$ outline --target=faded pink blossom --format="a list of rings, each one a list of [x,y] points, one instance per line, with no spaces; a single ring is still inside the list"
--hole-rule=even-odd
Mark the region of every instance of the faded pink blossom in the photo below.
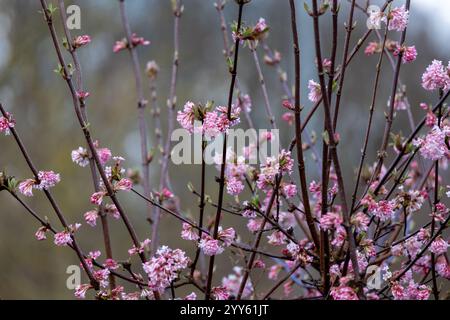
[[[72,244],[73,241],[71,237],[71,233],[68,231],[61,231],[63,232],[56,233],[54,236],[54,241],[55,245],[60,246],[66,246],[70,244]]]
[[[211,296],[212,296],[214,300],[228,300],[230,296],[229,292],[228,291],[225,287],[221,286],[222,287],[213,287],[211,290]]]
[[[42,226],[36,231],[35,236],[38,241],[41,241],[47,239],[46,237],[46,233],[48,229],[46,226]]]
[[[114,190],[117,191],[129,191],[132,189],[133,185],[132,181],[130,179],[126,178],[121,178],[114,186]]]
[[[103,197],[106,196],[107,193],[103,191],[99,191],[101,192],[97,192],[91,195],[90,200],[91,203],[97,205],[101,205],[103,200]]]
[[[18,188],[20,193],[24,195],[25,196],[29,197],[33,196],[33,186],[34,188],[36,183],[34,179],[26,179],[19,184]]]
[[[449,246],[448,242],[445,240],[440,236],[439,236],[432,242],[429,248],[430,252],[435,253],[433,254],[440,255],[446,253]]]
[[[53,187],[58,183],[60,182],[60,175],[55,173],[52,171],[39,171],[38,173],[39,185],[36,186],[37,189],[41,189],[47,190],[52,187]]]
[[[311,102],[316,103],[322,98],[321,85],[316,82],[312,80],[309,80],[308,87],[309,91],[308,98]]]
[[[88,35],[81,35],[76,37],[73,42],[73,46],[74,48],[78,48],[85,45],[89,44],[91,41],[91,37]]]
[[[195,241],[199,239],[199,235],[191,225],[187,223],[183,223],[182,227],[181,238],[185,240]]]
[[[403,6],[392,9],[389,13],[387,17],[388,23],[388,28],[391,32],[391,30],[395,30],[401,32],[405,30],[408,24],[409,16],[409,11],[407,10],[406,9],[404,5]]]
[[[81,299],[85,299],[86,292],[90,289],[93,288],[92,285],[88,284],[80,284],[82,285],[78,285],[75,289],[75,293],[74,293],[76,298]]]
[[[428,91],[432,91],[438,89],[448,89],[450,86],[450,78],[448,73],[442,62],[438,60],[433,60],[431,64],[427,68],[425,72],[422,76],[422,87]]]
[[[84,214],[84,218],[87,224],[88,224],[93,227],[97,226],[96,225],[96,222],[99,216],[98,211],[96,210],[92,210],[90,211],[89,211]]]
[[[211,236],[204,234],[198,245],[199,247],[206,256],[212,256],[221,254],[224,250],[224,248],[220,245],[219,240],[213,239]]]
[[[80,147],[77,149],[72,151],[71,154],[72,161],[82,167],[87,167],[85,166],[89,165],[89,156],[88,152],[85,148],[81,147]]]

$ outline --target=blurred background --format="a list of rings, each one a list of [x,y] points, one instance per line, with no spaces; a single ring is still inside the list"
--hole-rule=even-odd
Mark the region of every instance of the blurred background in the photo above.
[[[36,0],[0,0],[0,101],[17,119],[17,129],[39,169],[59,172],[63,180],[52,191],[70,222],[83,221],[82,214],[91,208],[89,197],[92,192],[92,184],[89,171],[71,163],[70,152],[85,143],[74,114],[69,93],[64,81],[54,71],[57,61],[46,24],[39,12],[41,4]],[[119,12],[119,2],[112,0],[70,0],[65,5],[75,4],[81,7],[81,31],[72,31],[73,35],[90,34],[93,43],[79,50],[85,86],[91,95],[88,101],[88,110],[93,136],[116,155],[126,157],[126,166],[139,168],[140,154],[135,85],[130,57],[126,50],[115,55],[112,51],[114,42],[124,37]],[[55,247],[51,239],[39,243],[33,236],[39,225],[5,192],[0,192],[0,299],[73,299],[73,292],[66,288],[66,266],[79,263],[71,249]],[[198,102],[213,100],[218,104],[226,104],[230,78],[223,54],[223,44],[218,13],[214,7],[214,0],[182,0],[185,9],[180,22],[180,62],[177,91],[178,111],[187,100]],[[433,59],[450,60],[450,21],[446,15],[450,7],[447,0],[413,0],[407,43],[416,45],[419,55],[416,62],[402,67],[401,80],[406,86],[413,114],[417,121],[423,114],[419,102],[433,103],[438,99],[426,93],[420,86],[421,74]],[[151,46],[138,48],[142,72],[148,60],[156,60],[160,68],[157,84],[158,102],[162,109],[163,132],[165,137],[166,121],[165,102],[168,97],[173,51],[173,17],[169,0],[125,0],[126,8],[133,32],[151,41]],[[342,142],[339,146],[347,185],[352,186],[362,144],[378,56],[366,57],[361,51],[349,67],[338,128]],[[289,84],[293,78],[293,62],[288,0],[254,0],[245,7],[244,19],[247,24],[255,24],[259,17],[264,17],[271,29],[265,44],[281,52],[283,58],[280,65],[287,73]],[[269,128],[265,115],[262,93],[250,49],[244,48],[240,53],[238,72],[242,90],[251,96],[253,103],[252,118],[258,128]],[[304,13],[302,0],[297,2],[302,54],[302,102],[308,111],[312,105],[306,98],[308,79],[316,79],[311,18]],[[197,215],[197,200],[186,187],[190,181],[199,189],[199,166],[170,167],[174,193],[179,197],[181,207],[186,214]],[[385,58],[372,138],[369,145],[369,163],[374,161],[384,126],[384,115],[393,74],[389,61]],[[293,129],[281,122],[283,93],[275,68],[263,64],[263,71],[269,92],[269,97],[281,131],[281,142],[285,147],[293,136]],[[11,137],[0,136],[0,169],[20,179],[29,178],[31,174]],[[120,198],[135,225],[140,238],[150,238],[150,227],[146,220],[145,203],[132,194],[121,194]],[[193,256],[192,243],[179,239],[181,224],[170,217],[163,216],[160,243],[181,248]],[[131,244],[122,222],[110,221],[114,257],[125,260]],[[104,253],[100,226],[94,228],[84,225],[77,234],[81,245],[86,252],[99,248]],[[35,196],[26,200],[29,205],[59,228],[57,220],[47,201],[39,191]],[[215,285],[230,270],[236,259],[227,255],[219,256],[215,278]],[[327,14],[322,19],[324,57],[329,56],[331,15]],[[358,9],[356,17],[357,24],[351,43],[351,48],[366,31],[366,17]],[[410,130],[405,111],[399,111],[393,130],[408,135]],[[348,2],[342,0],[338,53],[342,52],[344,33],[343,23],[348,14]],[[214,167],[209,167],[207,192],[216,200],[218,186],[213,177],[218,173]],[[224,8],[228,25],[237,18],[237,6],[230,0]],[[151,188],[157,188],[160,170],[157,157],[151,165]],[[223,225],[245,230],[245,220],[225,216]],[[321,133],[323,117],[320,111],[309,126],[311,132]],[[311,178],[317,177],[314,161],[308,152],[308,173]],[[147,118],[150,128],[150,147],[156,146],[151,115],[147,111]],[[57,13],[57,34],[62,38],[61,22]],[[400,33],[390,33],[391,40],[399,40]],[[248,232],[242,232],[242,241],[249,241]],[[147,99],[149,99],[148,81],[144,76]],[[206,214],[213,215],[216,211],[209,206]],[[258,54],[262,62],[264,53],[260,46]],[[356,1],[364,7],[366,1]],[[374,33],[369,40],[377,40]],[[240,126],[245,128],[246,122],[242,121]],[[399,6],[404,1],[394,1]],[[383,1],[371,1],[379,5]]]

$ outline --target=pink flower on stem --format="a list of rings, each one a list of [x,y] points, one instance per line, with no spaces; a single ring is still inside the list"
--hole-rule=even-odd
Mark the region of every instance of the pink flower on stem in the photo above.
[[[56,233],[54,236],[54,241],[55,245],[60,246],[66,246],[70,244],[72,244],[73,241],[71,237],[71,233],[68,231],[61,231],[63,232]]]
[[[328,212],[328,213],[322,216],[319,223],[320,229],[325,230],[329,230],[338,228],[343,222],[343,220],[339,213],[332,212]]]
[[[35,236],[38,241],[42,241],[46,239],[46,233],[48,229],[46,226],[42,226],[36,231]]]
[[[106,259],[104,264],[102,265],[106,268],[110,270],[114,270],[118,268],[119,268],[119,267],[118,263],[113,259],[110,258]]]
[[[16,123],[14,119],[11,114],[7,112],[6,115],[6,117],[1,116],[0,119],[0,132],[6,134],[4,135],[9,135],[10,133],[10,129],[14,127]]]
[[[212,256],[217,255],[223,253],[224,249],[222,246],[220,246],[219,240],[213,239],[211,236],[204,234],[198,245],[199,247],[206,256]]]
[[[166,246],[162,246],[157,251],[155,255],[147,262],[143,266],[144,271],[148,274],[149,282],[149,289],[163,293],[166,288],[170,286],[172,282],[178,278],[180,272],[189,266],[190,260],[186,255],[185,252],[179,249],[171,249]]]
[[[409,11],[407,10],[406,9],[404,5],[403,6],[392,9],[389,13],[387,17],[388,23],[388,28],[390,31],[395,30],[401,32],[405,30],[408,24],[409,16]]]
[[[225,287],[221,286],[219,287],[213,287],[211,290],[211,295],[214,299],[215,300],[228,300],[230,296],[228,291]]]
[[[293,198],[297,193],[297,186],[294,184],[285,184],[283,187],[283,192],[285,195],[287,199]]]
[[[101,205],[103,201],[103,197],[106,196],[107,193],[103,191],[99,191],[101,192],[97,192],[91,195],[90,200],[91,203],[99,206],[100,205]]]
[[[438,89],[442,89],[447,90],[450,86],[450,78],[447,69],[443,66],[442,61],[437,60],[433,60],[433,62],[427,68],[425,72],[422,76],[422,87],[428,91],[432,91]]]
[[[290,112],[287,112],[282,115],[282,120],[288,123],[289,126],[290,124],[290,126],[294,124],[295,118],[295,117],[294,113]]]
[[[330,294],[332,296],[333,300],[359,300],[357,295],[354,290],[350,287],[345,285],[337,287],[331,289]]]
[[[417,52],[415,46],[404,46],[400,47],[397,43],[396,51],[395,49],[394,54],[396,56],[400,55],[401,52],[402,54],[402,61],[404,64],[412,62],[416,60],[417,56]]]
[[[36,187],[37,188],[42,190],[43,189],[47,190],[52,187],[53,187],[58,183],[60,182],[60,175],[55,173],[52,171],[39,171],[38,174],[38,178],[40,182]]]
[[[181,238],[185,240],[194,241],[198,240],[199,239],[199,235],[191,225],[187,223],[183,223],[182,227]]]
[[[174,197],[174,194],[168,189],[167,188],[163,188],[160,192],[155,192],[156,195],[161,203]]]
[[[414,141],[414,144],[418,147],[420,147],[420,152],[423,157],[432,161],[436,161],[442,158],[448,154],[448,149],[445,141],[447,134],[436,125],[427,135],[424,139],[419,138]]]
[[[321,85],[316,82],[312,80],[309,80],[308,87],[309,91],[308,98],[311,102],[316,103],[322,98]]]
[[[221,240],[227,248],[228,247],[233,243],[233,242],[236,237],[236,233],[234,229],[232,228],[228,228],[224,230],[223,231],[222,227],[219,227],[218,234],[218,240]]]
[[[151,242],[151,240],[150,239],[146,239],[140,243],[139,246],[139,247],[134,246],[130,249],[128,251],[129,255],[134,255],[143,253],[148,247]]]
[[[74,48],[78,48],[85,45],[89,44],[91,41],[91,37],[88,35],[83,35],[75,38],[73,42],[73,46]]]
[[[191,133],[193,133],[194,127],[195,113],[194,111],[195,105],[193,102],[187,101],[184,106],[183,111],[178,111],[177,118],[177,120],[181,126],[182,127],[187,130]]]
[[[143,45],[146,46],[150,44],[150,41],[146,40],[142,37],[138,37],[136,33],[133,33],[132,36],[132,42],[133,46]]]
[[[379,44],[376,42],[370,42],[366,48],[365,49],[365,54],[368,56],[374,55],[379,49]]]
[[[132,189],[133,185],[132,181],[130,179],[126,178],[121,178],[114,186],[114,190],[117,191],[129,191]]]
[[[374,204],[374,205],[370,210],[370,212],[380,219],[381,221],[385,221],[388,220],[393,217],[395,208],[395,202],[393,201],[389,201],[383,200],[379,202]]]
[[[93,227],[97,226],[96,225],[96,222],[99,216],[98,211],[96,210],[92,210],[90,211],[89,211],[84,214],[84,218],[87,224],[88,224]]]
[[[80,284],[82,285],[78,285],[75,289],[75,297],[79,299],[84,299],[87,291],[92,288],[93,288],[92,285],[88,284]]]
[[[112,155],[110,149],[106,148],[99,148],[97,149],[96,149],[98,156],[102,165],[104,165],[111,159]]]
[[[29,197],[33,196],[33,187],[34,187],[36,183],[34,179],[27,179],[23,181],[18,185],[19,192],[25,196]]]
[[[240,179],[236,177],[232,176],[228,178],[227,177],[226,183],[227,193],[234,196],[239,195],[244,189],[244,185]]]
[[[86,149],[82,147],[80,147],[77,149],[72,151],[71,154],[72,161],[82,167],[87,167],[85,166],[89,165],[89,155]]]
[[[286,237],[281,231],[274,231],[272,234],[267,237],[268,239],[268,243],[272,245],[279,246],[284,245],[286,241],[287,238]]]
[[[431,252],[437,255],[440,255],[446,253],[449,246],[448,242],[445,240],[440,236],[439,236],[432,242],[429,249],[430,251]]]

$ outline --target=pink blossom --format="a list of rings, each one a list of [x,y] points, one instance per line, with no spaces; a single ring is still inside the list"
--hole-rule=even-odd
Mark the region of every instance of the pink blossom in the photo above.
[[[93,227],[97,226],[96,225],[96,220],[98,219],[99,215],[97,210],[92,210],[87,212],[84,214],[84,218],[86,222],[86,223]]]
[[[46,233],[48,229],[46,226],[42,226],[36,231],[35,236],[38,241],[41,241],[46,239]]]
[[[78,285],[75,289],[75,297],[79,299],[84,299],[87,291],[92,288],[94,288],[89,284],[80,284],[82,285]]]
[[[282,120],[288,123],[288,125],[292,126],[295,120],[295,116],[294,113],[290,112],[287,112],[282,115]]]
[[[193,292],[191,293],[184,298],[183,300],[197,300],[197,296],[195,292]]]
[[[428,91],[432,91],[438,89],[446,89],[450,87],[450,78],[448,73],[445,67],[443,66],[442,61],[437,60],[433,60],[433,62],[427,68],[425,72],[422,76],[422,87]]]
[[[404,31],[408,24],[409,16],[409,11],[407,10],[406,9],[404,5],[403,6],[392,9],[389,13],[387,18],[388,20],[388,28],[390,31],[393,30],[400,31],[400,32]]]
[[[114,46],[113,47],[113,52],[116,53],[125,49],[129,48],[129,45],[127,39],[123,39],[119,41],[116,41]],[[134,33],[133,32],[131,41],[133,46],[135,47],[140,45],[144,45],[145,46],[150,44],[150,41],[145,40],[143,37],[139,37]]]
[[[370,212],[380,219],[381,221],[385,221],[393,217],[395,208],[395,203],[392,201],[389,201],[383,200],[375,204],[371,209],[370,207]]]
[[[124,38],[123,40],[117,41],[115,43],[113,47],[113,52],[116,53],[125,49],[128,47],[127,41]]]
[[[446,253],[449,246],[448,242],[445,240],[440,236],[439,236],[432,242],[429,249],[430,251],[431,252],[437,255],[440,255]]]
[[[101,269],[94,272],[93,271],[93,276],[99,283],[101,287],[107,287],[109,283],[109,276],[110,272],[109,269]]]
[[[241,180],[236,177],[232,176],[227,179],[226,182],[227,193],[234,196],[239,195],[244,189],[244,185]]]
[[[367,231],[368,227],[369,222],[370,224],[370,219],[362,212],[358,212],[357,214],[353,215],[351,219],[351,223],[355,226],[356,231],[360,232],[364,232]]]
[[[285,195],[287,199],[289,199],[293,197],[297,194],[297,186],[294,184],[287,184],[283,186],[283,192]]]
[[[274,231],[272,234],[267,237],[268,239],[268,243],[272,245],[279,246],[284,245],[286,240],[286,236],[280,231]]]
[[[260,229],[263,222],[263,220],[261,219],[250,219],[247,224],[247,228],[250,229],[248,230],[254,233],[256,232]]]
[[[147,262],[143,264],[144,271],[148,274],[149,282],[149,289],[156,291],[163,292],[166,288],[170,286],[173,281],[177,279],[180,272],[189,266],[190,260],[186,255],[185,252],[179,249],[171,249],[166,246],[162,246],[157,251],[155,255]]]
[[[120,219],[120,214],[117,208],[114,204],[107,204],[104,206],[104,210],[105,214],[107,214],[111,216],[115,219]]]
[[[144,241],[140,242],[139,246],[137,248],[134,244],[132,248],[128,250],[129,255],[141,254],[142,253],[146,250],[151,242],[151,240],[149,239],[145,239]]]
[[[236,237],[236,233],[234,229],[232,228],[228,228],[224,230],[223,231],[222,227],[219,227],[218,233],[218,237],[217,235],[218,240],[222,241],[226,247],[230,246],[233,242]]]
[[[194,111],[195,105],[193,102],[187,101],[184,106],[183,111],[178,111],[177,118],[177,120],[182,127],[187,130],[191,133],[193,133],[194,127],[195,114]]]
[[[132,36],[132,42],[133,46],[143,45],[146,46],[150,44],[150,41],[146,40],[142,37],[138,37],[136,33],[133,33]]]
[[[228,300],[230,296],[228,291],[225,287],[221,286],[222,287],[213,287],[211,290],[211,295],[214,299],[215,300]]]
[[[60,246],[66,246],[70,244],[72,244],[73,241],[71,237],[71,233],[68,231],[61,231],[63,232],[56,233],[54,236],[54,241],[55,245]]]
[[[446,133],[437,126],[435,126],[427,135],[424,139],[419,138],[414,141],[414,144],[420,148],[420,152],[423,157],[432,161],[436,161],[442,158],[447,155],[449,151],[445,142],[446,137]]]
[[[182,227],[181,238],[185,240],[195,241],[199,239],[199,237],[198,233],[196,233],[194,228],[189,224],[187,223],[183,223]]]
[[[316,103],[322,98],[321,85],[316,82],[312,80],[309,80],[308,87],[309,91],[308,98],[311,102]]]
[[[118,263],[113,259],[110,258],[106,259],[104,264],[102,265],[106,268],[110,270],[114,270],[118,268],[119,268],[119,267]]]
[[[104,165],[110,160],[112,155],[110,150],[107,148],[98,148],[97,150],[96,148],[97,154],[98,156],[102,165]]]
[[[89,44],[91,41],[91,37],[88,35],[83,35],[75,38],[73,42],[73,46],[74,48],[78,48],[85,45]]]
[[[199,247],[206,256],[211,256],[218,255],[222,253],[223,253],[224,249],[222,246],[220,246],[219,240],[213,239],[211,236],[204,234],[198,245]]]
[[[89,155],[86,149],[82,147],[80,147],[77,149],[72,151],[71,154],[72,161],[82,167],[87,167],[85,166],[89,165]]]
[[[264,18],[259,18],[259,20],[257,24],[255,25],[254,30],[255,32],[260,33],[261,33],[267,30],[268,28],[268,27]]]
[[[394,55],[397,56],[401,53],[402,53],[402,61],[404,64],[412,62],[416,60],[417,56],[417,52],[415,46],[406,46],[400,47],[398,44],[397,47],[395,51],[394,50]]]
[[[18,188],[20,193],[24,195],[25,196],[29,197],[33,196],[33,192],[32,191],[36,184],[34,179],[26,179],[19,184]]]
[[[277,264],[272,266],[269,269],[268,278],[271,280],[277,280],[279,272],[282,270],[282,266],[281,266]]]
[[[368,56],[370,56],[376,53],[378,49],[379,46],[377,42],[370,42],[366,48],[365,49],[365,54]]]
[[[330,294],[334,300],[359,300],[357,295],[354,290],[351,287],[344,285],[343,286],[335,287],[331,289]]]
[[[103,191],[99,191],[101,192],[97,192],[91,195],[90,200],[91,203],[99,206],[100,205],[102,204],[103,198],[107,193]]]
[[[343,222],[343,220],[339,213],[332,212],[328,212],[328,213],[324,215],[320,218],[320,222],[319,225],[322,230],[327,230],[334,229],[340,226]]]
[[[1,116],[0,119],[0,132],[4,133],[5,135],[9,135],[10,133],[10,129],[14,127],[16,123],[13,117],[10,113],[6,112],[6,117]]]
[[[56,184],[60,182],[60,175],[55,173],[52,171],[39,171],[38,174],[38,178],[40,183],[35,187],[42,190],[43,189],[47,190],[50,188],[55,186]]]
[[[247,112],[248,113],[250,113],[252,109],[252,102],[250,97],[248,94],[244,94],[239,96],[238,97],[235,104],[236,107]]]
[[[159,192],[155,192],[156,195],[159,199],[161,203],[166,200],[170,199],[174,197],[174,195],[169,189],[165,188],[164,188]]]
[[[126,178],[121,178],[114,186],[114,190],[117,191],[129,191],[132,189],[133,185],[132,181],[130,179]]]
[[[444,278],[448,280],[450,279],[450,265],[447,260],[447,258],[443,255],[442,255],[438,257],[436,263],[436,270],[439,275]]]

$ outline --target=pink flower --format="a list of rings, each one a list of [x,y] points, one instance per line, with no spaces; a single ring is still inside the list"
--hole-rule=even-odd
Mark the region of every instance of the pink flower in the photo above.
[[[287,184],[283,186],[283,192],[285,195],[287,199],[289,199],[293,197],[297,194],[297,186],[294,184]]]
[[[125,49],[128,47],[127,41],[124,39],[123,40],[117,41],[116,41],[114,46],[113,47],[113,52],[116,53]]]
[[[198,240],[199,238],[198,232],[197,234],[194,229],[191,225],[187,223],[183,223],[182,227],[181,238],[185,240],[194,241]]]
[[[448,280],[450,279],[450,266],[445,256],[443,255],[442,255],[438,257],[436,263],[436,270],[440,276]]]
[[[109,283],[109,277],[110,273],[109,269],[101,269],[94,272],[93,271],[93,276],[99,283],[101,287],[107,287]]]
[[[18,188],[20,193],[24,195],[25,196],[29,197],[33,196],[33,191],[32,193],[33,188],[35,185],[35,180],[33,179],[26,179],[19,184]]]
[[[445,240],[440,236],[439,236],[432,242],[429,249],[430,251],[431,252],[437,255],[445,254],[449,246],[448,242]]]
[[[91,37],[88,35],[83,35],[75,38],[73,42],[73,46],[74,48],[78,48],[85,45],[89,44],[91,41]]]
[[[120,214],[117,208],[114,204],[106,204],[104,208],[104,212],[109,215],[113,217],[114,219],[118,219],[120,218]]]
[[[174,194],[169,190],[170,189],[164,188],[160,191],[162,192],[155,192],[160,201],[161,202],[162,202],[166,200],[170,199],[174,197]]]
[[[316,82],[312,80],[309,80],[308,87],[309,91],[308,98],[311,102],[316,103],[322,98],[321,85]]]
[[[89,211],[84,214],[84,218],[87,224],[88,224],[93,227],[96,226],[96,220],[98,219],[99,215],[97,210],[93,210]]]
[[[220,287],[213,287],[211,291],[211,295],[214,299],[215,300],[228,300],[230,295],[229,294],[228,290],[224,287],[222,286]]]
[[[263,222],[263,220],[261,219],[250,219],[247,224],[247,228],[250,229],[248,230],[254,233],[258,231],[261,227],[261,225]]]
[[[184,298],[183,300],[190,300],[194,301],[192,300],[197,300],[197,296],[195,292],[193,292],[191,293]]]
[[[133,185],[132,181],[130,179],[126,178],[123,178],[117,182],[114,186],[114,190],[117,191],[129,191],[132,189]]]
[[[13,128],[14,128],[16,122],[15,121],[11,114],[7,112],[6,115],[6,117],[1,116],[0,119],[0,132],[4,133],[5,135],[9,135],[10,133],[10,129]]]
[[[368,56],[370,56],[376,53],[378,49],[379,45],[377,42],[370,42],[366,48],[365,49],[365,54]]]
[[[181,126],[182,127],[187,130],[191,133],[193,133],[194,127],[195,114],[194,111],[195,105],[193,102],[187,101],[184,106],[183,111],[178,111],[177,118],[177,120]]]
[[[336,287],[331,289],[330,294],[334,300],[359,300],[357,295],[354,290],[350,287],[344,285],[342,286]]]
[[[403,46],[401,47],[397,44],[396,50],[394,51],[394,55],[397,56],[401,53],[402,53],[402,61],[404,64],[412,62],[416,60],[417,56],[417,52],[415,46]]]
[[[409,16],[409,11],[407,10],[406,9],[404,5],[403,6],[392,9],[389,13],[387,18],[388,20],[388,28],[390,31],[393,30],[400,31],[400,32],[404,31],[408,24]]]
[[[224,249],[222,246],[220,246],[219,240],[213,239],[211,236],[207,235],[203,235],[203,236],[198,245],[204,254],[208,256],[212,256],[217,255],[223,253]]]
[[[232,228],[228,228],[224,230],[221,228],[223,227],[219,227],[218,234],[218,240],[221,240],[224,244],[227,247],[231,245],[236,237],[236,233],[234,229]]]
[[[149,239],[145,239],[144,241],[140,242],[139,247],[134,246],[130,249],[128,251],[129,255],[141,254],[142,253],[146,250],[151,242],[151,240]]]
[[[76,94],[78,98],[78,99],[83,100],[87,99],[90,95],[90,93],[86,91],[77,91]]]
[[[295,118],[295,117],[294,113],[290,112],[287,112],[282,115],[282,120],[286,122],[290,125],[293,125]]]
[[[394,201],[390,201],[382,200],[381,202],[375,203],[373,207],[368,210],[377,217],[382,221],[385,221],[391,218],[394,214],[395,207],[395,203]]]
[[[433,60],[433,62],[427,68],[425,72],[422,76],[422,87],[428,91],[432,91],[438,89],[448,89],[450,86],[450,79],[449,75],[447,71],[444,67],[441,61],[437,60]]]
[[[435,126],[427,135],[424,139],[419,138],[414,141],[414,144],[420,148],[420,152],[423,157],[432,161],[436,161],[442,158],[448,154],[448,149],[445,141],[446,137],[446,133],[437,126]]]
[[[268,27],[264,18],[259,18],[259,20],[257,24],[255,25],[254,30],[256,32],[261,33],[267,30],[268,28]]]
[[[271,266],[269,270],[268,277],[271,280],[277,280],[279,272],[282,270],[282,266],[277,264],[272,266]]]
[[[245,95],[240,95],[237,99],[235,105],[236,107],[242,109],[240,110],[244,110],[249,113],[250,111],[251,113],[252,106],[252,102],[250,96],[247,94],[243,94]]]
[[[119,268],[119,267],[118,263],[113,259],[110,258],[106,259],[104,264],[102,265],[106,268],[110,270],[114,270],[118,268]]]
[[[54,236],[54,241],[55,245],[60,246],[66,246],[70,244],[72,244],[73,241],[71,237],[71,233],[68,231],[61,231],[63,232],[56,233]]]
[[[46,239],[46,233],[48,229],[47,227],[43,226],[42,226],[36,231],[35,236],[38,241],[41,241]]]
[[[177,249],[172,250],[166,246],[162,246],[157,251],[155,255],[147,262],[143,265],[144,271],[148,274],[149,282],[149,289],[156,291],[163,292],[166,288],[170,286],[173,281],[177,279],[180,272],[189,266],[190,260],[186,255],[184,251]]]
[[[94,288],[89,284],[81,284],[83,285],[78,285],[75,289],[75,297],[79,299],[84,299],[87,291],[92,288]]]
[[[236,177],[232,176],[227,179],[226,182],[227,193],[234,196],[239,195],[244,189],[244,185],[241,180]]]
[[[99,206],[100,205],[102,204],[103,198],[107,193],[103,191],[99,191],[101,192],[97,192],[91,195],[90,200],[91,203]]]
[[[55,173],[52,171],[39,171],[38,174],[38,178],[40,182],[36,187],[37,188],[42,190],[43,189],[47,190],[52,187],[53,187],[58,183],[60,182],[60,175]]]
[[[339,213],[332,212],[328,212],[328,213],[324,215],[320,218],[320,221],[319,225],[322,230],[329,230],[337,228],[343,223],[343,220]]]
[[[284,245],[286,241],[286,236],[280,231],[274,231],[272,234],[267,237],[268,239],[268,243],[272,245],[279,246]]]
[[[150,41],[146,40],[142,37],[138,37],[136,33],[133,33],[132,36],[132,42],[133,46],[143,45],[146,46],[150,44]]]
[[[98,148],[97,150],[96,148],[97,154],[98,156],[102,165],[106,164],[111,158],[112,156],[110,149],[106,148]]]
[[[80,147],[77,149],[72,151],[71,154],[72,161],[82,167],[87,167],[85,166],[89,165],[89,157],[88,153],[86,149],[82,147]]]
[[[357,214],[352,216],[351,221],[352,224],[354,225],[357,232],[362,232],[367,231],[368,227],[369,222],[370,224],[370,219],[362,212],[358,212]]]

